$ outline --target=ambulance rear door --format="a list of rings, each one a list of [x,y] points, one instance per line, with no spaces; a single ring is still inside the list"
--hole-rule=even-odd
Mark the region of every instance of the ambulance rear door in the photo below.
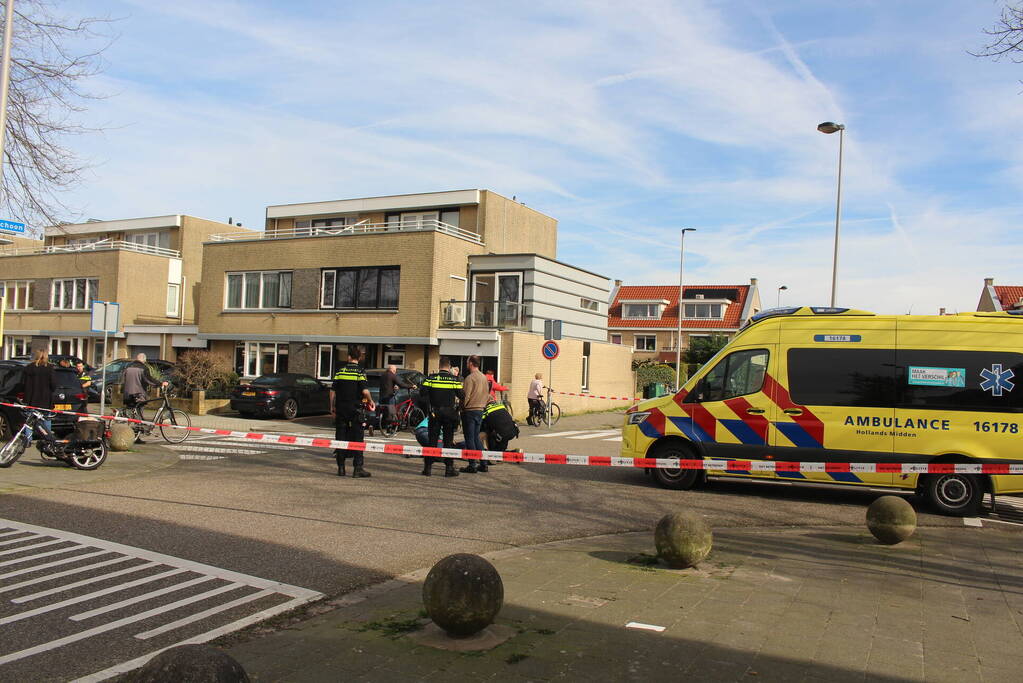
[[[837,463],[873,463],[891,461],[894,446],[896,374],[895,327],[893,319],[871,317],[838,319],[816,316],[785,319],[782,324],[778,374],[771,390],[778,408],[771,454],[778,460]],[[885,486],[893,485],[894,475],[849,471],[778,473],[782,477],[826,483]]]

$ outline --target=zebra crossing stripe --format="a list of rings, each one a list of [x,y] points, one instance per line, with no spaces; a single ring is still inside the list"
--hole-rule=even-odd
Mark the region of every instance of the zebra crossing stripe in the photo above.
[[[593,433],[567,437],[574,440],[593,439],[607,437],[618,434],[620,430],[609,430],[607,431],[602,431]]]

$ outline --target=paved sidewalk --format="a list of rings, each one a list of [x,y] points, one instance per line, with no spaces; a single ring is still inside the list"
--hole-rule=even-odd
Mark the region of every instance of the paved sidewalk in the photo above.
[[[653,542],[649,532],[579,539],[489,554],[505,581],[505,604],[497,622],[513,627],[518,634],[488,653],[454,653],[417,645],[406,633],[421,627],[421,571],[323,605],[321,614],[270,633],[266,628],[226,649],[244,665],[254,681],[559,680],[677,680],[683,676],[699,681],[1018,681],[1023,667],[1023,536],[1018,531],[953,527],[922,527],[911,540],[894,547],[878,545],[863,527],[828,527],[793,529],[725,529],[715,534],[715,550],[699,569],[678,571],[648,565]],[[626,628],[629,621],[665,627],[663,632]]]

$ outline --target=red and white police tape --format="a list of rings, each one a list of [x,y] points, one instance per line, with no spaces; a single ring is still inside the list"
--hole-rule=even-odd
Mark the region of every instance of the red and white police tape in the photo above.
[[[624,397],[610,396],[576,393],[550,390],[555,394],[597,399],[616,400],[635,402],[638,402],[644,399],[637,397]]]
[[[27,408],[48,412],[165,427],[262,442],[330,449],[341,449],[401,455],[542,464],[643,468],[662,468],[721,471],[737,473],[753,472],[758,473],[780,472],[784,473],[831,472],[908,474],[1023,474],[1023,462],[981,463],[882,463],[795,462],[766,460],[680,459],[627,458],[622,457],[489,451],[483,450],[435,448],[376,442],[357,442],[293,435],[277,435],[197,427],[184,427],[143,421],[131,418],[107,416],[31,407],[17,404],[0,403],[0,405],[23,409]]]

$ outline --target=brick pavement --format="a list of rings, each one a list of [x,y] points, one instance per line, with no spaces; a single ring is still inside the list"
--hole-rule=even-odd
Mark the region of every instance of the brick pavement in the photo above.
[[[677,571],[636,563],[652,551],[652,533],[636,533],[580,539],[490,554],[505,581],[505,605],[497,621],[518,631],[509,641],[486,653],[453,653],[420,646],[404,633],[423,624],[420,593],[425,570],[333,601],[331,611],[227,647],[256,681],[559,680],[676,680],[682,676],[703,681],[1017,681],[1023,664],[1023,560],[1018,530],[952,527],[921,528],[911,540],[894,547],[878,545],[864,528],[846,527],[721,530],[715,534],[715,551],[698,570]],[[662,633],[625,628],[630,621],[666,627]]]

